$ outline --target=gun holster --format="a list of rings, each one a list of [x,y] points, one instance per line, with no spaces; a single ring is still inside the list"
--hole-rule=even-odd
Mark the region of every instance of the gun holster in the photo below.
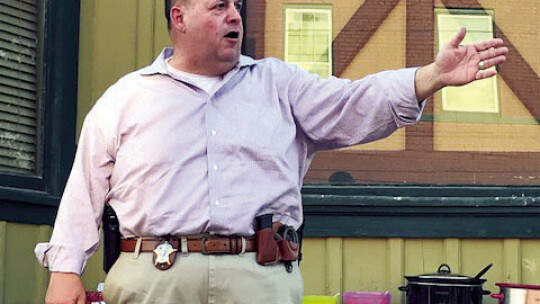
[[[119,222],[116,213],[110,205],[106,204],[105,205],[102,221],[103,222],[104,246],[103,265],[104,272],[107,273],[119,257],[120,253],[120,244],[121,236],[119,228]]]
[[[292,261],[298,260],[299,252],[299,241],[297,233],[292,226],[281,225],[276,232],[273,226],[271,213],[266,215],[262,215],[256,218],[257,224],[256,238],[257,246],[257,262],[262,265],[265,266],[273,265],[281,261],[285,262],[287,271],[292,271]]]

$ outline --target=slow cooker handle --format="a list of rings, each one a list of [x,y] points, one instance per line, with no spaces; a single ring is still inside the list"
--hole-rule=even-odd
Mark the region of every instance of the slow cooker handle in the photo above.
[[[475,277],[474,279],[480,279],[482,275],[483,276],[493,265],[493,263],[490,264],[479,272]]]
[[[408,286],[402,286],[398,287],[399,290],[406,293],[407,296],[409,291],[409,290]]]
[[[444,273],[451,273],[451,270],[449,265],[444,263],[440,265],[438,269],[437,273],[441,274]],[[441,268],[446,267],[447,269],[448,270],[444,270]]]
[[[495,294],[491,294],[491,297],[497,299],[498,299],[498,303],[501,304],[504,302],[504,294],[502,293],[499,293]]]

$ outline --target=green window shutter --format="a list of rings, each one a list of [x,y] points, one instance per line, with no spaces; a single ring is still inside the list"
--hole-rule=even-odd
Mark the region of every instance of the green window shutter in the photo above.
[[[27,174],[35,174],[38,168],[39,116],[39,101],[38,97],[39,87],[39,33],[40,29],[39,20],[39,9],[37,0],[0,0],[0,171]]]

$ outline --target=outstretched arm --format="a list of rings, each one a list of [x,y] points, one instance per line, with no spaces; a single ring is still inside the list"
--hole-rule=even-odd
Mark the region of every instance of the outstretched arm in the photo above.
[[[415,78],[415,87],[418,100],[423,100],[446,86],[459,86],[467,84],[473,81],[494,76],[498,71],[489,68],[502,63],[506,60],[505,56],[508,52],[508,48],[504,46],[503,40],[498,38],[473,44],[465,45],[460,45],[466,34],[466,28],[461,28],[457,35],[447,44],[441,49],[436,58],[435,62],[420,68],[417,72]]]

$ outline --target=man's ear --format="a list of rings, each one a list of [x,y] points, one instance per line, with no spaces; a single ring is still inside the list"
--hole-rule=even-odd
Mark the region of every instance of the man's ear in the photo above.
[[[185,15],[184,12],[186,8],[183,6],[178,5],[174,5],[171,9],[170,11],[171,23],[171,29],[175,29],[180,32],[183,33],[185,32],[185,24],[184,19]]]

